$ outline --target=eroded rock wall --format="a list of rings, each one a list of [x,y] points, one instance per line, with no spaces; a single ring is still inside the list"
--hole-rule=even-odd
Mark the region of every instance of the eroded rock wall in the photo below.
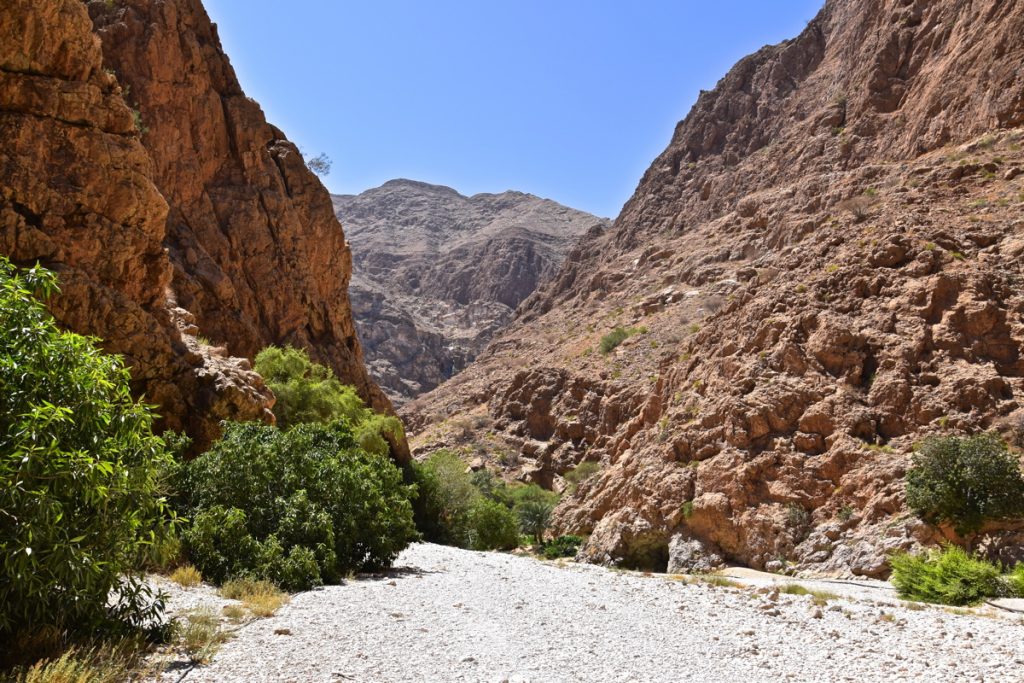
[[[798,38],[762,50],[742,61],[698,102],[643,178],[612,229],[583,241],[553,280],[521,305],[519,320],[465,372],[408,407],[420,452],[442,445],[462,447],[452,421],[465,414],[490,427],[467,447],[482,452],[500,441],[503,458],[492,465],[521,478],[565,488],[564,475],[583,459],[600,463],[602,471],[567,494],[555,514],[553,532],[591,534],[580,556],[591,561],[677,569],[706,567],[710,557],[773,569],[800,568],[877,576],[886,574],[888,552],[932,544],[952,534],[917,520],[905,507],[903,479],[914,443],[929,434],[960,434],[995,428],[1018,444],[1022,437],[1022,394],[1024,207],[1024,5],[996,1],[855,0],[829,3]],[[980,546],[1004,560],[1020,550],[1020,531],[1004,524],[990,529]],[[619,325],[631,335],[615,348],[600,352],[601,339]]]
[[[88,4],[102,42],[104,62],[129,89],[128,100],[139,111],[144,129],[142,141],[154,161],[154,181],[170,205],[166,241],[174,268],[174,289],[179,305],[192,312],[202,333],[215,344],[227,344],[232,352],[251,358],[267,344],[290,344],[307,349],[314,358],[331,366],[343,380],[356,386],[360,394],[377,410],[390,411],[390,403],[366,374],[348,300],[351,256],[341,227],[334,215],[329,195],[282,132],[269,124],[258,104],[244,95],[215,30],[199,0],[124,0],[114,3],[93,1]]]
[[[159,406],[166,428],[188,430],[200,449],[218,435],[219,420],[272,419],[270,393],[249,365],[255,354],[268,344],[290,344],[306,348],[379,411],[391,411],[391,404],[366,374],[347,295],[352,260],[328,193],[305,165],[295,146],[266,121],[258,105],[243,94],[213,26],[199,0],[92,0],[10,0],[0,10],[0,124],[5,142],[0,154],[0,249],[20,263],[42,262],[60,272],[62,295],[52,303],[55,315],[67,328],[101,337],[109,350],[126,355],[139,391]],[[398,460],[408,456],[404,441],[391,444]]]
[[[40,262],[60,273],[61,294],[50,303],[58,322],[72,330],[102,338],[108,350],[122,354],[132,368],[136,389],[159,406],[168,428],[188,430],[201,444],[216,434],[219,419],[268,419],[272,398],[259,376],[249,371],[247,362],[188,346],[177,325],[187,325],[187,314],[167,301],[173,272],[163,245],[168,205],[153,181],[154,168],[116,78],[103,68],[101,48],[85,6],[77,0],[10,0],[0,10],[0,170],[0,251],[22,266]]]

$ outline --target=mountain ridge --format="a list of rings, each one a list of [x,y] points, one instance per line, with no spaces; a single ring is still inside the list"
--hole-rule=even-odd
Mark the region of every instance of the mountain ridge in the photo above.
[[[608,224],[604,220],[524,192],[478,193],[468,197],[449,187],[405,179],[396,179],[357,195],[332,195],[335,209],[352,243],[355,267],[351,288],[354,309],[370,369],[395,401],[407,400],[445,380],[466,365],[509,320],[515,307],[555,270],[576,237],[595,224]]]
[[[891,552],[931,545],[956,534],[915,519],[906,509],[902,482],[914,443],[928,434],[964,434],[995,428],[1012,442],[1020,441],[1021,348],[1024,343],[1020,272],[1024,97],[1024,11],[1015,3],[900,0],[830,1],[799,36],[741,59],[680,121],[666,150],[654,160],[611,229],[578,243],[555,276],[520,305],[518,318],[463,373],[404,407],[418,455],[446,446],[511,477],[568,492],[554,514],[553,532],[588,535],[579,557],[588,561],[682,571],[726,561],[775,570],[790,568],[884,577]],[[989,528],[979,547],[995,560],[1012,561],[1022,545],[1019,529],[1009,524]],[[565,476],[585,460],[600,464],[599,473],[570,492]],[[617,328],[625,339],[617,345],[603,341]]]

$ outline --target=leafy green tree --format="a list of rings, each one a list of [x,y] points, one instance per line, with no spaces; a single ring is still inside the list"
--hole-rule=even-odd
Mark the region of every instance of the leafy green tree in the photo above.
[[[428,541],[478,550],[511,549],[518,545],[517,517],[512,508],[515,503],[515,492],[525,488],[534,496],[534,490],[550,495],[538,487],[509,487],[500,479],[485,470],[469,473],[466,464],[453,452],[443,449],[433,453],[422,463],[413,462],[408,469],[409,479],[417,485],[418,497],[415,503],[417,525]]]
[[[1024,479],[1016,456],[1010,453],[1001,438],[993,432],[967,437],[929,437],[913,455],[913,465],[906,475],[906,492],[908,505],[924,520],[934,523],[950,522],[958,534],[966,536],[976,533],[987,520],[1012,518],[1024,514]]]
[[[411,463],[413,479],[417,485],[419,498],[416,505],[418,525],[428,541],[461,547],[470,547],[470,511],[480,494],[466,470],[466,464],[456,455],[450,451],[442,449],[433,453],[422,463]]]
[[[469,512],[470,524],[470,544],[473,549],[480,550],[489,550],[493,549],[508,550],[516,548],[519,542],[519,532],[516,516],[506,505],[482,496],[475,501]]]
[[[130,374],[119,357],[104,354],[92,339],[59,330],[41,302],[58,292],[55,275],[38,267],[21,271],[0,257],[0,606],[0,640],[18,630],[38,631],[50,627],[65,633],[87,633],[121,624],[138,626],[158,618],[163,602],[151,593],[135,568],[149,545],[172,532],[174,521],[164,498],[162,476],[173,464],[162,440],[152,434],[153,415],[149,407],[134,400],[129,389]]]
[[[207,452],[183,467],[179,489],[185,494],[184,507],[195,522],[182,538],[191,557],[204,576],[216,582],[241,577],[267,579],[293,591],[339,580],[346,572],[385,569],[410,542],[418,539],[409,498],[413,491],[403,484],[401,471],[388,459],[361,449],[347,421],[340,420],[329,425],[301,424],[287,431],[256,423],[226,424],[224,436]]]
[[[402,424],[398,418],[376,413],[365,405],[352,386],[341,383],[328,367],[312,362],[305,351],[291,347],[281,348],[270,346],[256,355],[255,370],[262,375],[277,398],[274,409],[279,428],[286,430],[297,424],[328,423],[342,419],[350,424],[356,440],[364,450],[379,455],[388,455],[389,449],[388,438],[399,439],[404,435]]]

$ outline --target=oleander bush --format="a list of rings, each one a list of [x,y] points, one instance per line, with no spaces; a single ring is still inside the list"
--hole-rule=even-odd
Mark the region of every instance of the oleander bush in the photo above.
[[[477,498],[481,495],[474,485],[471,476],[466,473],[466,464],[455,454],[445,449],[432,453],[424,462],[412,462],[409,469],[410,479],[416,484],[417,496],[414,505],[418,529],[423,533],[425,540],[435,543],[460,547],[470,547],[470,511]]]
[[[480,496],[474,503],[469,512],[469,546],[476,550],[510,550],[516,548],[519,543],[519,531],[516,515],[506,506],[499,502]]]
[[[41,302],[59,293],[55,275],[39,267],[21,270],[0,257],[0,607],[0,653],[9,652],[2,644],[9,638],[47,631],[72,636],[154,625],[159,618],[163,601],[149,590],[136,568],[149,545],[170,533],[175,522],[164,497],[163,476],[173,463],[162,440],[151,432],[154,416],[149,407],[132,399],[129,373],[120,358],[100,351],[96,340],[60,330]]]
[[[329,424],[299,424],[286,431],[258,423],[226,424],[224,435],[209,451],[183,466],[179,480],[183,509],[193,522],[182,536],[189,556],[204,577],[217,583],[239,578],[266,579],[288,590],[301,590],[325,583],[337,582],[348,572],[379,570],[390,566],[400,551],[417,538],[410,499],[414,492],[402,482],[402,473],[388,458],[365,451],[360,445],[350,424],[343,419]]]
[[[926,439],[913,455],[913,464],[906,474],[906,491],[908,506],[924,520],[933,523],[951,523],[958,534],[966,536],[976,533],[986,521],[1024,516],[1024,479],[1017,456],[1009,451],[1004,441],[996,433],[983,433],[971,437],[937,436]]]

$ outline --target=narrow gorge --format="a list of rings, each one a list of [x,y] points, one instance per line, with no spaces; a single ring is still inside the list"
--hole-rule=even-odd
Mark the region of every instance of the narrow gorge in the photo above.
[[[1024,0],[827,0],[807,14],[738,0],[735,12],[763,10],[788,32],[699,23],[719,7],[408,7],[313,2],[266,8],[202,0],[4,0],[0,6],[0,679],[18,682],[1024,680]],[[699,73],[722,58],[721,50],[693,64],[673,52],[705,30],[709,42],[797,34],[738,60],[688,111],[680,74]],[[657,148],[634,145],[630,126],[652,128],[656,105],[673,110]],[[588,186],[600,173],[632,176],[621,195]],[[637,184],[613,219],[557,202],[603,211]],[[327,153],[310,156],[270,118]],[[614,137],[643,157],[633,172]],[[369,75],[376,99],[349,87]],[[675,16],[667,42],[656,17]]]

